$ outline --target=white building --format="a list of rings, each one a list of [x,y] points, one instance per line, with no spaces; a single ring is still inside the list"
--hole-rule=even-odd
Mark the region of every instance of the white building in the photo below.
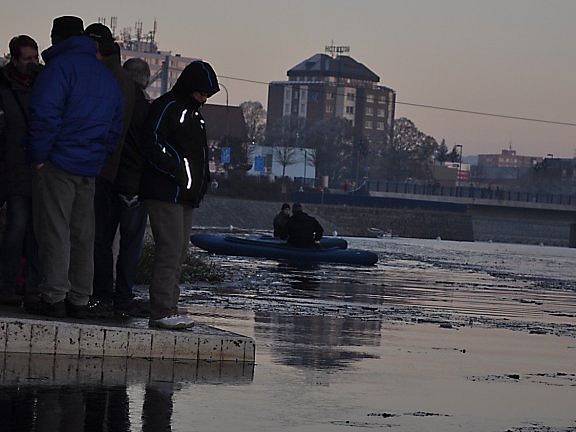
[[[314,164],[314,150],[309,148],[273,147],[255,145],[250,147],[249,158],[252,167],[248,174],[256,176],[261,175],[278,178],[282,178],[283,174],[293,180],[300,180],[305,179],[305,183],[309,184],[313,184],[316,177],[316,172]]]

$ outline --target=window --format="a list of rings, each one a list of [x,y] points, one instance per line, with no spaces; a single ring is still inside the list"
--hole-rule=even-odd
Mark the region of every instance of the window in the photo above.
[[[385,123],[381,121],[378,121],[377,124],[377,129],[380,130],[384,130],[385,128]]]
[[[382,104],[386,104],[387,100],[386,96],[382,95],[380,97],[379,95],[378,102]]]
[[[347,106],[346,109],[346,114],[354,114],[354,107],[351,106]]]
[[[366,102],[369,103],[374,103],[374,95],[372,94],[367,94],[366,97]]]
[[[349,100],[354,101],[355,99],[355,94],[353,93],[347,93],[346,96],[347,100]]]
[[[371,107],[367,107],[366,110],[366,115],[368,116],[372,116],[373,114],[373,108]]]
[[[329,92],[327,92],[326,95],[326,100],[332,100],[333,98],[333,93]]]
[[[333,112],[333,108],[332,104],[327,104],[326,107],[326,113],[331,113]]]
[[[366,121],[365,122],[365,129],[371,129],[373,128],[372,121],[370,120]]]
[[[383,109],[378,109],[377,112],[378,117],[385,117],[385,110]]]

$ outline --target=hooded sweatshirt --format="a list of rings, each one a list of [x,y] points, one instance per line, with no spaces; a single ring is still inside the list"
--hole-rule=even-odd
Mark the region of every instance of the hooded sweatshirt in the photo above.
[[[171,90],[153,102],[146,124],[142,147],[146,164],[141,182],[141,197],[194,207],[198,207],[206,191],[210,180],[205,122],[199,110],[201,104],[191,96],[194,91],[203,92],[211,96],[220,90],[215,72],[208,63],[201,61],[194,61],[186,67]]]

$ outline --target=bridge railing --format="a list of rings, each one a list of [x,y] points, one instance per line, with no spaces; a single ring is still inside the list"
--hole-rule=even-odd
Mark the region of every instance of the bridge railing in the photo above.
[[[570,206],[576,206],[576,195],[556,194],[540,193],[536,192],[503,190],[498,188],[487,188],[467,186],[460,186],[456,187],[406,182],[380,181],[367,181],[366,186],[364,190],[378,192],[384,192],[417,195],[456,197],[467,198],[536,203],[550,204]]]

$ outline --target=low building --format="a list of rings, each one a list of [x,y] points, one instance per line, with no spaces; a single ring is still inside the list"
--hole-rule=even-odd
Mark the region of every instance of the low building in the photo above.
[[[445,162],[442,164],[433,166],[432,174],[434,178],[434,181],[442,186],[457,186],[469,184],[471,180],[471,165],[466,163],[454,162]]]
[[[219,172],[223,171],[223,165],[227,162],[222,160],[222,149],[226,147],[225,153],[229,155],[232,150],[231,147],[235,147],[233,151],[243,151],[243,148],[247,148],[248,140],[247,129],[242,110],[239,106],[229,106],[213,104],[206,104],[201,108],[201,112],[206,122],[206,130],[208,146],[210,150],[210,170],[213,172]]]
[[[474,167],[472,179],[476,182],[487,184],[511,184],[527,177],[535,166],[543,160],[541,157],[518,155],[516,151],[511,149],[503,149],[500,154],[482,154],[478,155],[478,164]]]
[[[515,150],[509,149],[503,149],[500,154],[482,154],[478,155],[478,166],[484,166],[502,168],[531,168],[542,161],[544,159],[540,157],[518,155]]]
[[[309,148],[277,147],[254,145],[249,149],[249,160],[253,167],[248,172],[249,175],[258,176],[266,176],[274,178],[279,178],[286,177],[310,185],[314,185],[316,174],[314,163],[314,150]]]

